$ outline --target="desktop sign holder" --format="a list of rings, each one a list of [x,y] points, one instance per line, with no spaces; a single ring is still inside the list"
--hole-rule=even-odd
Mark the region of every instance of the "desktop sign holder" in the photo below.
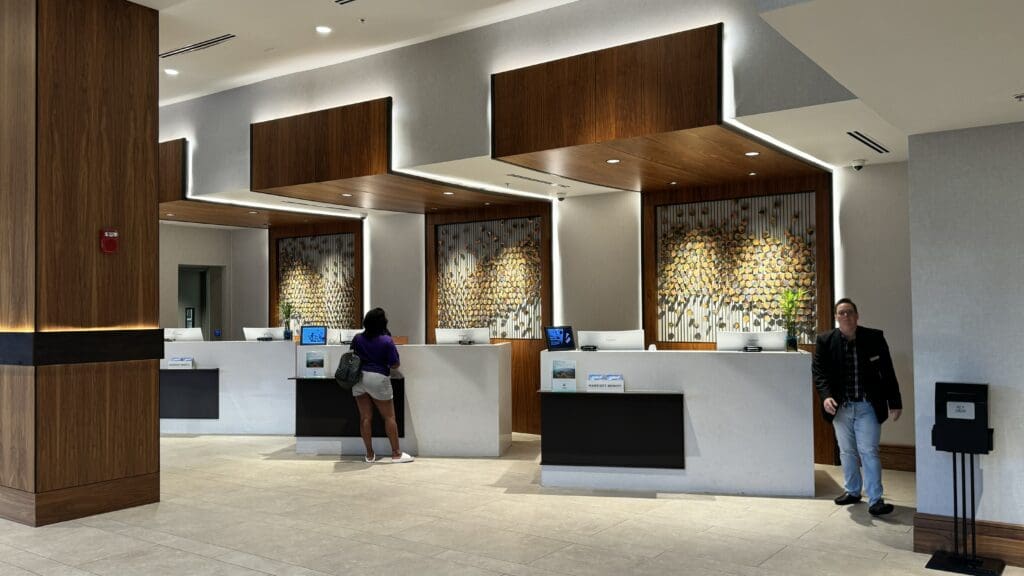
[[[974,454],[989,454],[993,448],[993,430],[988,427],[987,384],[944,383],[938,381],[935,392],[935,424],[932,429],[932,443],[935,449],[952,453],[953,495],[953,552],[944,550],[934,553],[925,568],[978,576],[997,576],[1003,573],[1006,564],[1001,560],[978,557],[976,553],[976,537],[974,463]],[[970,517],[968,522],[967,513],[968,498],[966,466],[968,453],[970,469]],[[960,454],[960,473],[958,479],[956,454]],[[970,549],[968,545],[968,533],[970,537]]]

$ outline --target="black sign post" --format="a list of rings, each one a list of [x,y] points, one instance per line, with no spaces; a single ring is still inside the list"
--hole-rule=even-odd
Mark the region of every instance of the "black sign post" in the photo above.
[[[938,382],[935,391],[935,424],[932,430],[932,443],[935,449],[952,453],[953,495],[953,551],[946,550],[935,552],[926,567],[930,569],[980,576],[997,576],[1003,573],[1006,564],[1001,560],[978,557],[976,553],[976,539],[974,461],[974,454],[988,454],[993,448],[993,431],[988,425],[987,384],[946,383]],[[968,485],[967,478],[968,454],[970,470],[970,517],[968,521]],[[958,453],[960,457],[960,474],[957,473],[957,457]]]

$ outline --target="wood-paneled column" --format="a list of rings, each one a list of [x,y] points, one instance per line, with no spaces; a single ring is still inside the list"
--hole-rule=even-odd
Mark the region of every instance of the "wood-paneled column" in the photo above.
[[[123,0],[0,0],[0,363],[0,516],[31,525],[42,525],[159,500],[158,360],[164,355],[158,322],[157,115],[158,12]],[[110,236],[116,233],[118,246],[110,253]],[[105,230],[108,251],[100,250]]]

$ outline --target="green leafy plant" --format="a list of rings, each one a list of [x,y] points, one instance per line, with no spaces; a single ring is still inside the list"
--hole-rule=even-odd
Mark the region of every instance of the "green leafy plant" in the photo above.
[[[281,300],[279,303],[279,318],[282,323],[292,319],[294,314],[294,310],[292,304],[286,300]]]
[[[808,293],[802,287],[794,290],[790,289],[782,292],[779,297],[779,306],[783,316],[785,323],[788,332],[792,332],[795,328],[797,321],[797,315],[802,303]]]

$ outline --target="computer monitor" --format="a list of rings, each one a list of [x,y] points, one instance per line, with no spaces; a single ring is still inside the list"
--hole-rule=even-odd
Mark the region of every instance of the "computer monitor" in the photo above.
[[[576,349],[575,339],[573,334],[573,330],[571,326],[553,326],[544,328],[548,351],[572,350]]]
[[[443,329],[439,328],[435,329],[435,344],[459,344],[463,343],[476,344],[490,344],[489,328],[483,327],[481,328],[449,329]]]
[[[325,345],[327,342],[327,328],[323,326],[303,325],[300,329],[300,345]]]
[[[284,327],[259,327],[255,328],[251,327],[243,327],[243,333],[246,341],[256,341],[262,338],[264,339],[268,338],[272,340],[284,340]]]
[[[599,350],[644,350],[644,334],[643,330],[626,330],[624,331],[578,331],[578,338],[580,346],[594,346]]]
[[[164,331],[164,341],[204,341],[203,333],[201,328],[166,328]]]
[[[759,347],[764,351],[786,351],[786,331],[751,332],[719,331],[717,333],[716,350],[741,351],[746,347]]]
[[[356,334],[361,333],[363,329],[333,329],[329,328],[327,331],[327,344],[332,345],[350,344]]]

